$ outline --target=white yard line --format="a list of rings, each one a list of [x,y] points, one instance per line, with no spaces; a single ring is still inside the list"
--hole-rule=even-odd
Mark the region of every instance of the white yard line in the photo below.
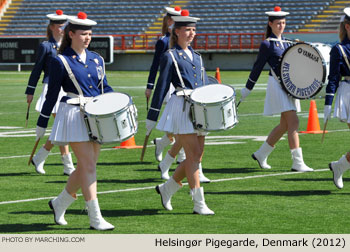
[[[252,179],[270,177],[289,175],[299,174],[302,172],[282,172],[284,173],[267,174],[263,175],[259,175],[242,177],[237,177],[221,179],[211,180],[211,183],[225,182],[228,181],[241,180]],[[105,194],[120,193],[124,192],[137,191],[153,189],[156,187],[154,186],[149,186],[147,187],[130,188],[126,189],[112,190],[99,192],[96,194]],[[13,204],[29,202],[52,199],[56,196],[48,196],[50,197],[45,197],[29,199],[16,200],[12,201],[4,201],[0,202],[0,205]],[[314,172],[318,172],[329,171],[329,169],[317,169],[319,170],[314,170]],[[183,183],[183,185],[187,185],[189,183]],[[79,197],[82,194],[78,194]]]

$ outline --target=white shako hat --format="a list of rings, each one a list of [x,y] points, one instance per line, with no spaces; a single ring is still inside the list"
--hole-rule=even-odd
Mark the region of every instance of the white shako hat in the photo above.
[[[264,13],[267,14],[269,18],[269,21],[273,22],[271,21],[278,19],[284,19],[288,14],[289,16],[289,12],[282,11],[280,6],[275,6],[273,11],[269,11]]]
[[[348,7],[343,10],[345,14],[346,15],[341,16],[340,22],[343,22],[345,20],[350,21],[350,7]]]
[[[181,14],[181,7],[177,6],[173,8],[171,7],[165,7],[166,12],[167,14],[165,15],[172,16],[180,16]]]
[[[45,15],[49,18],[50,22],[51,23],[58,24],[62,24],[66,22],[68,17],[67,15],[64,15],[62,10],[58,9],[55,13],[51,14],[49,14]]]
[[[200,18],[192,17],[189,16],[189,11],[187,10],[182,10],[180,16],[174,16],[172,17],[175,22],[175,25],[173,26],[177,27],[186,26],[195,27],[198,20],[200,20]]]
[[[78,30],[91,30],[93,26],[97,24],[97,22],[87,18],[87,14],[83,12],[80,12],[76,15],[78,16],[68,16],[68,21],[70,26]]]

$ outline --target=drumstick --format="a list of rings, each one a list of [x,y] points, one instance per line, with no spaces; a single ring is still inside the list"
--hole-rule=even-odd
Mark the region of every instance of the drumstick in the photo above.
[[[327,119],[324,125],[323,132],[322,136],[321,143],[323,143],[326,131],[327,123],[328,123],[328,119]]]
[[[27,111],[26,116],[25,128],[26,127],[27,127],[29,117],[30,103],[28,103]]]
[[[28,166],[29,166],[31,162],[35,152],[39,143],[40,139],[41,138],[37,139],[34,146],[28,162]]]
[[[239,106],[241,102],[241,100],[240,100],[237,105],[236,108],[238,109]]]
[[[149,134],[145,136],[144,142],[143,146],[140,160],[141,160],[142,163],[143,161],[143,160],[147,146],[148,141],[151,134],[151,131]]]

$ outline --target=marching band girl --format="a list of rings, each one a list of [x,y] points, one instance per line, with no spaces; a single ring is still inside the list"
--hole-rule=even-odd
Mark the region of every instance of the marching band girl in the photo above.
[[[194,213],[205,215],[211,215],[215,213],[208,208],[205,202],[203,189],[200,185],[198,170],[203,153],[204,147],[204,134],[195,130],[190,118],[190,105],[187,101],[188,92],[207,83],[208,79],[203,66],[201,56],[190,47],[190,45],[196,33],[196,23],[199,18],[190,17],[188,10],[181,10],[181,16],[174,16],[175,25],[172,31],[170,47],[173,48],[164,53],[160,62],[160,74],[147,118],[146,123],[147,132],[150,132],[156,125],[162,103],[171,83],[178,90],[177,95],[173,94],[168,102],[157,126],[157,129],[174,134],[177,140],[184,148],[186,155],[186,160],[180,163],[173,175],[168,181],[156,187],[157,192],[160,194],[163,207],[168,210],[172,210],[171,202],[171,198],[182,186],[181,182],[186,176],[190,187],[192,197],[194,204]]]
[[[100,145],[94,142],[89,139],[88,133],[80,107],[84,105],[88,99],[101,94],[103,89],[104,92],[113,92],[112,88],[108,84],[104,72],[104,65],[103,58],[96,53],[88,51],[87,49],[91,40],[92,26],[97,24],[95,21],[88,19],[85,13],[79,12],[77,16],[72,17],[68,17],[68,24],[65,30],[63,41],[60,50],[61,55],[53,59],[51,65],[51,72],[49,80],[49,87],[46,100],[37,123],[37,138],[41,138],[44,134],[48,123],[49,116],[56,102],[61,86],[67,94],[61,100],[58,112],[51,132],[50,139],[53,143],[61,144],[65,144],[69,143],[73,151],[77,158],[77,168],[70,176],[64,189],[58,196],[49,202],[49,206],[53,211],[56,224],[61,225],[67,225],[64,215],[66,210],[77,198],[76,193],[81,188],[86,204],[90,221],[90,227],[97,230],[111,230],[115,227],[103,219],[98,202],[97,193],[96,165],[100,150]]]
[[[36,110],[40,113],[44,102],[47,91],[51,58],[56,56],[63,37],[63,29],[67,19],[67,15],[64,15],[62,10],[57,10],[56,13],[46,15],[51,20],[47,28],[47,37],[48,41],[45,41],[40,44],[35,65],[31,73],[25,94],[27,95],[28,107],[33,100],[36,87],[41,75],[41,72],[44,71],[43,84],[43,90],[36,104]],[[41,174],[45,174],[44,165],[45,161],[54,145],[48,140],[47,140],[44,146],[42,146],[36,155],[32,158],[32,163],[35,167],[37,173]],[[59,146],[61,154],[61,159],[64,166],[64,174],[69,175],[74,171],[74,167],[68,145],[63,146]],[[59,104],[59,100],[55,105],[52,111],[52,114],[55,118]],[[66,94],[61,90],[59,96],[61,97]]]
[[[176,8],[167,7],[165,8],[167,13],[163,19],[162,33],[164,36],[159,39],[156,44],[154,57],[153,60],[148,79],[147,87],[145,93],[147,99],[151,98],[152,91],[154,87],[154,83],[157,73],[159,66],[161,55],[169,49],[169,44],[170,34],[174,25],[173,16],[179,16],[181,12],[181,8],[177,6]],[[161,178],[166,180],[170,178],[168,172],[177,155],[177,163],[180,163],[186,159],[185,153],[182,147],[178,142],[174,141],[174,143],[163,159],[162,154],[164,148],[171,144],[173,136],[169,133],[165,133],[162,138],[155,138],[153,141],[155,145],[155,154],[156,160],[160,162],[157,169],[161,171]],[[203,174],[202,166],[200,162],[199,171],[200,182],[206,183],[211,181]],[[169,100],[171,93],[175,90],[171,84],[169,90],[164,100]]]
[[[148,100],[151,96],[159,66],[161,55],[169,49],[169,44],[170,34],[174,24],[173,16],[179,16],[181,12],[181,8],[177,6],[175,8],[169,7],[165,7],[166,13],[163,19],[162,32],[162,36],[157,42],[155,46],[155,51],[152,63],[149,74],[147,86],[145,91],[145,95]],[[162,138],[155,138],[153,141],[155,145],[155,156],[157,161],[162,162],[158,167],[161,171],[165,161],[166,165],[171,159],[169,167],[170,167],[181,147],[178,143],[175,142],[171,149],[172,149],[173,156],[171,156],[167,153],[163,162],[162,153],[165,147],[172,143],[173,135],[165,133]],[[185,159],[183,150],[179,154],[178,159],[179,163]],[[175,90],[171,85],[166,99],[170,99],[169,94]],[[168,175],[162,172],[162,178],[168,179]]]
[[[350,129],[350,66],[349,62],[350,56],[350,7],[344,9],[345,14],[341,19],[339,33],[340,42],[333,47],[330,53],[330,70],[328,78],[329,80],[326,90],[324,113],[324,118],[325,122],[331,118],[331,109],[334,96],[338,89],[338,92],[335,103],[334,112],[334,117],[339,118],[340,121],[347,123]],[[350,152],[345,153],[338,161],[330,162],[329,167],[333,173],[333,180],[336,187],[340,189],[343,188],[343,181],[342,176],[344,172],[350,169]],[[341,80],[342,76],[344,80]]]
[[[265,12],[268,16],[268,23],[266,33],[266,39],[261,43],[258,56],[245,87],[241,91],[241,102],[249,95],[260,75],[266,62],[271,66],[270,70],[264,108],[264,115],[268,116],[275,114],[281,114],[280,122],[270,133],[267,139],[259,149],[252,154],[252,158],[257,161],[260,167],[264,169],[269,169],[272,167],[266,163],[269,155],[273,150],[276,144],[286,131],[288,134],[288,140],[293,162],[292,167],[292,171],[306,172],[314,170],[306,165],[303,160],[302,150],[299,146],[299,138],[298,133],[299,121],[296,112],[301,110],[299,101],[289,96],[282,88],[278,80],[279,74],[277,70],[280,57],[289,44],[281,41],[285,39],[282,36],[286,23],[285,17],[290,13],[282,11],[280,7],[276,6],[273,11]]]

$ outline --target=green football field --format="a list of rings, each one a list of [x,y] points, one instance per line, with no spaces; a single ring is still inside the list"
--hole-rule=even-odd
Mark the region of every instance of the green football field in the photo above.
[[[189,192],[189,188],[186,184],[172,199],[173,211],[164,210],[154,187],[162,182],[154,155],[154,146],[151,139],[162,136],[162,132],[153,131],[144,160],[140,162],[141,149],[114,149],[118,144],[103,145],[97,168],[99,200],[103,216],[116,227],[114,231],[104,233],[128,234],[172,234],[208,233],[219,234],[292,234],[350,233],[349,205],[350,193],[350,172],[344,174],[344,187],[341,191],[335,187],[332,181],[332,174],[328,168],[328,162],[338,160],[348,149],[349,132],[346,125],[333,118],[328,124],[328,132],[322,145],[321,134],[299,134],[305,162],[316,171],[309,173],[296,173],[290,171],[292,163],[286,134],[281,140],[269,158],[270,170],[262,170],[251,157],[252,153],[257,150],[271,130],[279,123],[279,117],[266,117],[262,116],[268,72],[264,72],[254,90],[239,107],[239,123],[231,130],[210,133],[206,140],[205,152],[202,163],[205,175],[213,181],[208,184],[203,184],[207,205],[216,212],[214,216],[192,215],[193,204]],[[66,211],[67,226],[54,225],[53,215],[47,204],[50,199],[60,193],[65,185],[67,177],[62,175],[63,171],[58,148],[53,149],[45,164],[46,175],[37,175],[34,167],[27,165],[28,159],[35,142],[35,130],[38,114],[31,104],[28,128],[24,128],[27,105],[24,92],[30,72],[0,72],[0,202],[0,233],[33,233],[37,234],[58,233],[101,233],[89,229],[89,219],[85,210],[85,204],[82,196]],[[139,128],[135,138],[137,145],[142,145],[145,135],[146,104],[144,94],[147,72],[107,72],[109,83],[116,91],[125,92],[132,96],[139,113],[138,121]],[[234,86],[239,100],[241,90],[248,77],[249,71],[221,71],[222,82]],[[306,130],[309,112],[310,100],[301,100],[302,110],[299,114],[300,130]],[[323,129],[323,99],[318,96],[316,100],[321,127]],[[39,83],[35,98],[35,102],[40,94],[42,85]],[[50,119],[48,134],[54,120]],[[174,163],[171,172],[177,167]],[[214,71],[208,74],[214,77]]]

